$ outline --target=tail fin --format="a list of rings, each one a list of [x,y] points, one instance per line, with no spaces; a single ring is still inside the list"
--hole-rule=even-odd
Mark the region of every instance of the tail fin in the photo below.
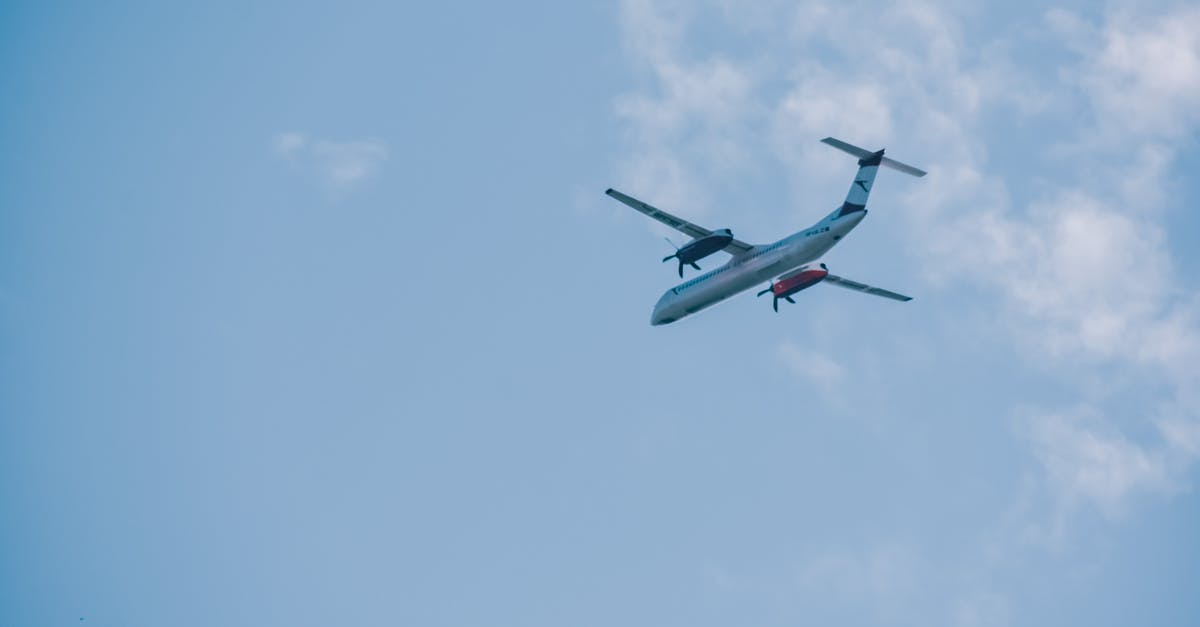
[[[857,157],[861,160],[868,160],[877,154],[831,137],[826,137],[820,141],[826,144]],[[881,158],[877,165],[886,166],[917,177],[922,177],[926,175],[925,171],[903,163],[882,156],[884,150],[881,150],[877,153]]]
[[[858,160],[859,168],[842,205],[828,216],[828,220],[836,220],[844,216],[864,211],[870,192],[873,188],[874,181],[881,162],[883,151],[881,150],[875,153],[867,153],[866,157]]]

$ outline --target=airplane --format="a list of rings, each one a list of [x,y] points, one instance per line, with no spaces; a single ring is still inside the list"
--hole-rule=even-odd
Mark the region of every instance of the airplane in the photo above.
[[[773,294],[773,308],[777,313],[779,299],[794,303],[791,295],[822,282],[902,302],[911,301],[911,297],[830,274],[826,264],[817,261],[863,220],[867,212],[865,206],[878,169],[881,165],[918,177],[925,177],[925,171],[885,157],[883,149],[872,152],[831,137],[825,137],[822,142],[858,158],[858,170],[842,205],[814,225],[770,244],[752,245],[734,238],[731,229],[709,230],[675,216],[613,189],[606,190],[606,194],[642,213],[685,234],[693,239],[662,260],[678,259],[681,279],[686,265],[701,269],[695,262],[719,251],[730,253],[733,257],[724,265],[673,287],[664,293],[653,309],[650,322],[655,326],[669,324],[723,301],[767,280],[771,284],[757,295]]]

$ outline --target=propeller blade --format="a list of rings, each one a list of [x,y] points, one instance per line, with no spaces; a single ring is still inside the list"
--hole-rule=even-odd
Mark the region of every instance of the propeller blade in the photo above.
[[[772,291],[772,287],[768,287],[768,288],[761,291],[757,293],[756,297],[760,297],[765,294]]]
[[[778,303],[779,299],[780,298],[776,297],[773,300],[773,308],[776,313],[778,313]]]
[[[701,268],[697,263],[693,262],[690,265],[695,269],[699,271]]]
[[[790,296],[786,296],[785,298],[789,303],[794,304],[795,304],[795,302]]]
[[[684,263],[681,260],[678,267],[678,274],[681,279],[683,276]]]
[[[674,244],[669,238],[665,237],[663,239],[667,241],[677,252],[662,259],[664,263],[672,258],[677,257],[679,251],[679,247]]]

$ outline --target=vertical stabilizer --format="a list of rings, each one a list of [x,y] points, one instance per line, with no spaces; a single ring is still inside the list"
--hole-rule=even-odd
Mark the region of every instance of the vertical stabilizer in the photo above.
[[[829,217],[835,219],[865,210],[865,206],[879,167],[884,166],[918,177],[924,176],[926,172],[912,166],[884,157],[884,149],[873,152],[828,136],[820,141],[858,158],[859,169],[841,208]]]
[[[838,218],[857,212],[864,211],[869,194],[873,186],[876,175],[885,151],[881,150],[858,160],[859,169],[851,185],[844,202],[837,214]]]

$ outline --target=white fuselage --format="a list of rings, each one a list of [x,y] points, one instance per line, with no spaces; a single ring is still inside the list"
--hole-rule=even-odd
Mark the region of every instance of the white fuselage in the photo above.
[[[813,226],[768,245],[756,246],[747,253],[735,256],[725,265],[689,280],[666,291],[655,306],[651,318],[652,326],[670,323],[697,312],[808,263],[818,260],[865,217],[866,211],[861,210],[841,217],[835,212]]]

